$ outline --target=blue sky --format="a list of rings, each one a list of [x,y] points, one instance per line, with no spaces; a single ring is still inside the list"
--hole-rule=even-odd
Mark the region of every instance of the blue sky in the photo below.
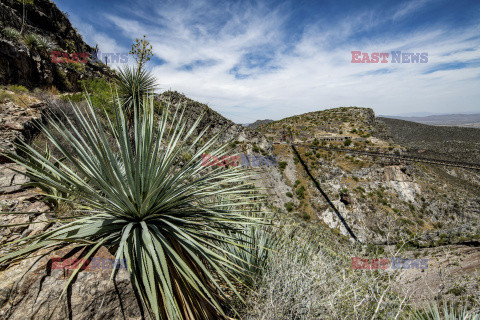
[[[153,47],[155,57],[147,64],[158,79],[159,91],[173,89],[203,103],[238,123],[247,123],[268,118],[276,120],[296,114],[342,106],[371,107],[377,114],[444,113],[480,113],[480,1],[458,1],[424,0],[402,1],[220,1],[141,1],[61,0],[55,1],[61,10],[68,13],[71,21],[90,45],[98,44],[101,52],[128,52],[135,38],[146,35]],[[356,63],[352,63],[352,50],[364,53],[400,51],[404,53],[428,53],[428,63],[390,63]]]

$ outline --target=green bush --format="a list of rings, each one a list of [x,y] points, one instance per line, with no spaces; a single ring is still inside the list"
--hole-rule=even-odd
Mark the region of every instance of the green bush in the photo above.
[[[39,35],[37,36],[38,40],[37,43],[41,49],[42,49],[47,52],[54,50],[57,48],[57,44],[48,37],[47,36]]]
[[[466,305],[463,306],[457,303],[458,304],[443,302],[432,302],[427,304],[423,309],[412,310],[409,319],[418,320],[480,320],[480,311],[469,311]],[[443,309],[441,305],[441,304],[443,304]]]
[[[80,83],[82,87],[86,92],[94,107],[102,107],[106,111],[108,116],[113,119],[115,115],[114,102],[113,104],[112,94],[116,88],[115,85],[109,82],[104,78],[97,78],[93,79],[80,80]]]
[[[41,48],[41,42],[39,38],[36,34],[30,33],[23,35],[23,40],[27,46],[30,50],[36,50],[40,48]]]
[[[304,212],[302,215],[302,218],[307,221],[308,221],[312,218],[311,217],[308,213]]]
[[[8,40],[16,42],[20,40],[21,39],[21,35],[19,31],[13,28],[7,27],[8,28],[4,28],[2,31],[3,36]]]
[[[306,190],[304,186],[300,186],[296,191],[296,195],[297,195],[299,199],[304,199],[305,197],[305,192]]]
[[[288,192],[287,191],[286,196],[292,198],[293,196],[294,195],[290,192]]]
[[[6,92],[2,91],[0,91],[0,103],[4,103],[8,101],[11,101],[13,99],[13,95],[10,94]]]
[[[72,94],[66,94],[61,96],[61,99],[65,101],[78,102],[84,101],[85,99],[85,97],[83,93],[76,93]]]
[[[287,163],[286,161],[282,161],[278,163],[278,165],[281,171],[282,171],[286,168],[287,164]]]
[[[29,90],[27,88],[21,85],[12,85],[8,86],[8,88],[9,90],[17,93],[22,93],[20,92],[27,93]]]
[[[289,203],[285,203],[284,205],[287,211],[289,212],[293,211],[293,203],[291,202],[287,202]]]

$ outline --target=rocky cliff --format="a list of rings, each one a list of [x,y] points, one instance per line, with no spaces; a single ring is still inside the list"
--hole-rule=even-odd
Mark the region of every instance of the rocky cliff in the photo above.
[[[83,63],[79,62],[67,63],[52,63],[52,51],[59,51],[70,55],[74,53],[90,53],[94,49],[86,44],[79,33],[73,28],[66,15],[58,9],[52,1],[44,0],[35,0],[32,5],[25,4],[25,22],[23,26],[23,6],[21,1],[13,0],[5,0],[0,3],[0,84],[6,85],[11,84],[23,85],[28,88],[42,87],[41,88],[54,86],[58,89],[64,91],[77,91],[82,90],[78,80],[100,76],[111,75],[109,69],[101,63]]]

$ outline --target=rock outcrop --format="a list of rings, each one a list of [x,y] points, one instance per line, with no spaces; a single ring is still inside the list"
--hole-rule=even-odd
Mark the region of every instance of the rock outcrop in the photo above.
[[[129,274],[123,265],[118,269],[114,280],[110,282],[110,276],[115,258],[105,247],[101,247],[89,260],[85,260],[85,266],[77,275],[56,307],[57,302],[77,264],[82,261],[82,252],[66,248],[57,252],[43,255],[41,253],[15,264],[0,272],[0,318],[12,320],[29,319],[47,319],[52,313],[52,320],[75,319],[119,319],[138,320],[143,319],[141,304],[137,298],[133,289]]]
[[[78,81],[82,79],[97,77],[102,75],[111,76],[111,71],[101,63],[52,63],[52,51],[60,51],[68,53],[91,53],[94,49],[86,44],[78,32],[72,26],[65,14],[59,10],[52,1],[44,0],[35,0],[32,5],[26,5],[26,13],[24,29],[22,35],[9,39],[5,32],[6,27],[20,31],[22,27],[22,20],[23,10],[22,1],[10,0],[0,2],[0,55],[0,84],[6,85],[11,84],[19,84],[31,89],[37,87],[49,87],[54,86],[61,91],[78,91],[82,89]],[[40,48],[37,42],[28,44],[22,37],[29,34],[33,34],[47,39],[52,43],[50,48]]]
[[[44,105],[41,101],[29,96],[23,98],[18,95],[17,97],[19,101],[17,104],[11,101],[1,104],[0,105],[0,150],[15,151],[14,143],[20,140],[26,141],[28,142],[38,130],[34,123],[37,121],[41,121],[42,115],[42,109]],[[10,161],[0,156],[0,163],[10,162]],[[12,92],[5,91],[12,95],[16,95]]]

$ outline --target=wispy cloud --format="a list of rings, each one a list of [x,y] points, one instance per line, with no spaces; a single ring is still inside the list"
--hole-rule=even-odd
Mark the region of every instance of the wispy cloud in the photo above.
[[[400,6],[400,7],[395,13],[392,18],[395,21],[419,11],[420,9],[424,7],[430,2],[432,2],[432,0],[412,0],[408,2]]]
[[[292,8],[285,4],[273,6],[252,2],[222,2],[196,1],[190,6],[176,2],[169,2],[157,7],[142,3],[148,10],[140,6],[130,11],[132,18],[119,14],[107,14],[102,17],[131,42],[145,33],[153,46],[155,56],[161,59],[162,64],[151,65],[161,88],[178,90],[199,101],[208,103],[214,109],[238,122],[249,122],[263,118],[278,119],[295,114],[332,107],[353,105],[372,107],[380,114],[395,114],[415,111],[444,112],[480,110],[479,71],[478,63],[471,63],[480,60],[480,39],[478,35],[478,25],[469,25],[456,28],[425,24],[403,32],[391,29],[390,21],[404,19],[427,6],[428,1],[414,1],[400,4],[381,13],[368,9],[333,17],[326,14],[292,33]],[[425,64],[350,64],[352,49],[367,52],[428,52],[429,62]],[[108,38],[101,41],[108,45]]]

